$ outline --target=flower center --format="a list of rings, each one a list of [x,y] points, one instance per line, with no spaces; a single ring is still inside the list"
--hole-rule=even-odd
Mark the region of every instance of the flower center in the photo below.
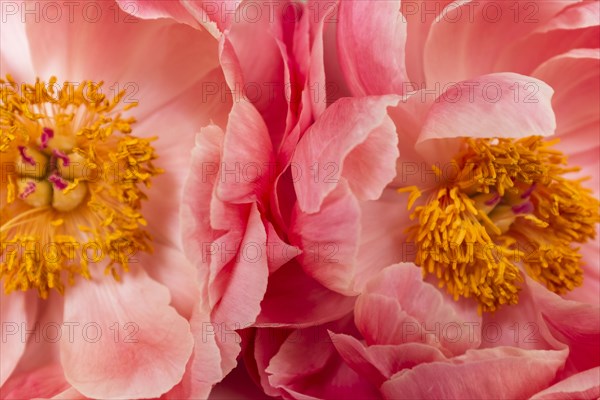
[[[439,282],[456,300],[460,297],[475,297],[481,311],[495,311],[501,304],[518,304],[518,294],[522,280],[521,269],[555,293],[562,294],[582,284],[583,278],[578,243],[583,243],[595,237],[595,226],[600,220],[598,209],[600,203],[581,183],[582,179],[569,179],[566,175],[580,169],[566,167],[566,156],[551,147],[556,142],[544,142],[541,137],[532,136],[520,139],[465,139],[463,150],[452,161],[454,174],[444,180],[444,184],[432,189],[422,190],[414,186],[402,188],[398,192],[409,192],[409,211],[424,192],[432,191],[425,203],[414,208],[410,218],[419,222],[409,228],[409,240],[416,244],[416,264],[422,267],[424,276],[433,273]],[[438,177],[442,177],[441,169],[434,167]]]
[[[7,81],[0,79],[0,154],[2,158],[2,178],[0,184],[0,214],[2,222],[0,229],[0,276],[4,281],[5,291],[36,289],[41,297],[46,298],[51,288],[63,293],[65,283],[74,284],[76,274],[91,279],[89,265],[104,264],[104,272],[120,280],[119,270],[128,271],[128,259],[138,251],[151,251],[150,235],[141,228],[147,224],[141,213],[141,201],[147,198],[140,187],[150,185],[151,178],[162,171],[152,165],[156,156],[149,140],[131,135],[134,118],[124,118],[121,113],[137,104],[118,107],[126,92],[121,92],[111,101],[101,94],[102,83],[85,82],[78,84],[66,82],[57,90],[57,80],[53,76],[47,84],[38,79],[34,84],[18,84],[7,74]]]

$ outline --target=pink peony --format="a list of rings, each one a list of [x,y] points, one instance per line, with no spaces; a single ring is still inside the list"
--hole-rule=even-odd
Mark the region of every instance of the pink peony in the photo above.
[[[422,269],[410,264],[392,265],[372,277],[355,304],[353,319],[358,333],[341,320],[323,328],[331,331],[331,344],[297,340],[296,330],[276,343],[257,332],[250,359],[259,371],[265,369],[260,382],[268,393],[297,398],[308,396],[327,398],[332,390],[364,397],[368,386],[386,398],[596,398],[600,393],[600,309],[598,305],[598,194],[599,100],[598,3],[530,3],[536,11],[536,24],[509,16],[511,4],[520,7],[522,3],[488,2],[502,11],[505,18],[490,24],[486,14],[476,13],[468,20],[467,7],[485,6],[487,2],[451,4],[436,2],[378,2],[376,8],[362,1],[341,2],[337,35],[341,67],[353,96],[403,94],[400,104],[390,112],[399,135],[399,159],[396,177],[380,198],[363,208],[363,227],[373,227],[369,261],[415,261]],[[314,196],[327,187],[307,184],[298,193],[299,202],[309,209]],[[299,143],[295,155],[304,154],[327,140],[308,134]],[[545,153],[543,140],[528,136],[553,136],[560,138],[559,153]],[[512,160],[512,170],[493,160],[508,158],[503,145],[522,156],[520,164]],[[512,179],[501,189],[498,180],[477,181],[478,176],[490,179],[489,168]],[[520,170],[518,166],[539,156],[547,160]],[[320,380],[334,365],[338,374],[325,382]],[[437,9],[439,15],[424,16],[424,8]],[[301,362],[308,367],[297,372],[289,369]],[[316,147],[316,162],[333,158],[318,158],[325,152]],[[477,149],[491,149],[494,159],[487,157]],[[525,175],[542,169],[539,178]],[[468,217],[471,204],[478,212]],[[485,254],[486,244],[496,259]],[[451,203],[464,212],[452,212]],[[352,372],[343,369],[339,356]],[[564,167],[561,152],[569,158]],[[314,355],[310,348],[324,347]],[[463,20],[455,15],[462,9]],[[547,208],[551,198],[555,208]],[[578,177],[589,177],[579,184]]]
[[[179,207],[189,166],[195,132],[210,121],[224,123],[230,103],[199,96],[204,82],[220,79],[217,42],[211,35],[171,21],[142,21],[121,11],[115,2],[106,1],[89,3],[2,2],[0,57],[1,94],[0,111],[2,170],[0,189],[1,238],[2,242],[0,272],[5,293],[1,295],[2,350],[0,354],[0,390],[2,398],[159,398],[207,397],[210,388],[234,366],[226,352],[237,345],[218,343],[214,335],[207,336],[208,309],[198,293],[197,272],[181,250]]]

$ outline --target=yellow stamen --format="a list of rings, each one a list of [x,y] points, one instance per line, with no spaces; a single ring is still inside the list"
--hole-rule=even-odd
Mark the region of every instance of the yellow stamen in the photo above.
[[[583,243],[595,237],[596,225],[600,220],[598,210],[600,203],[579,181],[570,180],[564,175],[579,169],[566,167],[566,159],[561,152],[550,148],[557,141],[545,142],[539,137],[528,137],[520,139],[465,139],[465,147],[452,161],[458,166],[459,172],[431,194],[424,204],[415,207],[410,217],[418,222],[408,229],[410,240],[416,243],[417,251],[415,263],[423,268],[424,275],[435,274],[441,286],[457,299],[461,297],[475,297],[482,311],[493,311],[503,304],[516,304],[522,280],[521,269],[556,293],[563,293],[582,284],[581,257],[573,243]],[[401,192],[410,192],[408,209],[412,209],[422,191],[414,186],[397,190]]]
[[[118,269],[128,272],[130,256],[140,251],[151,251],[151,238],[143,228],[147,224],[141,213],[142,200],[147,199],[142,188],[150,186],[152,178],[162,172],[152,164],[156,158],[150,139],[137,138],[131,134],[135,119],[123,117],[119,110],[127,110],[135,105],[119,106],[125,92],[120,92],[114,100],[107,99],[100,91],[102,84],[87,82],[77,85],[66,82],[60,90],[54,90],[56,78],[52,77],[47,85],[38,79],[33,85],[19,85],[8,75],[5,80],[0,79],[0,151],[6,177],[2,179],[0,190],[7,198],[0,201],[2,221],[0,228],[0,276],[4,281],[5,292],[34,289],[45,299],[53,288],[62,294],[66,283],[74,284],[76,275],[91,279],[93,265],[101,264],[105,272],[116,278],[120,277]]]

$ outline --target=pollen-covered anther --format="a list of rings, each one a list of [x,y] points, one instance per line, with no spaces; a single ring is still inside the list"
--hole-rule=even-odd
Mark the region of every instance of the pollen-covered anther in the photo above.
[[[0,183],[0,193],[6,198],[2,200],[0,235],[0,275],[6,292],[34,289],[45,299],[53,289],[63,294],[66,284],[75,284],[77,275],[87,279],[98,279],[105,273],[117,279],[130,268],[130,255],[151,250],[151,237],[144,229],[146,222],[141,213],[142,201],[148,197],[143,190],[161,170],[153,165],[156,155],[149,139],[134,137],[131,131],[135,118],[121,116],[133,106],[118,107],[126,92],[121,92],[112,100],[100,93],[101,84],[87,82],[76,84],[66,82],[61,86],[54,77],[47,83],[38,80],[32,85],[19,85],[8,75],[6,81],[0,78],[0,154],[8,165],[6,177]]]
[[[52,189],[50,183],[46,181],[41,181],[30,178],[22,178],[17,181],[18,189],[18,198],[22,200],[31,207],[45,207],[50,205],[52,201]]]
[[[465,139],[463,150],[455,157],[454,162],[459,168],[459,172],[437,188],[402,187],[398,192],[409,192],[409,210],[423,193],[432,192],[424,204],[416,206],[411,216],[417,223],[409,228],[409,239],[416,244],[415,263],[423,268],[423,273],[435,275],[440,285],[457,299],[461,297],[475,297],[482,311],[493,311],[505,304],[517,304],[523,271],[556,293],[564,293],[582,284],[581,256],[575,243],[583,243],[595,237],[597,224],[600,220],[598,211],[600,203],[578,180],[567,179],[564,175],[579,169],[566,167],[566,159],[560,151],[550,148],[556,142],[544,142],[541,137],[528,137],[520,139]]]

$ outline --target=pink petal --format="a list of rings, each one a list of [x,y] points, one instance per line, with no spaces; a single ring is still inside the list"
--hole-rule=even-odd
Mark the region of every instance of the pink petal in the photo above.
[[[35,325],[36,312],[38,300],[36,295],[31,296],[24,293],[16,292],[10,295],[0,294],[0,324],[2,327],[2,354],[0,358],[0,387],[4,384],[11,375],[25,351],[27,340],[30,337],[26,335],[25,330],[32,330]]]
[[[140,20],[124,12],[113,2],[101,1],[90,7],[77,4],[57,3],[63,16],[56,21],[44,17],[37,23],[27,23],[27,31],[35,72],[45,80],[55,74],[60,82],[66,80],[77,82],[88,80],[105,82],[104,93],[110,96],[124,88],[131,92],[124,101],[132,102],[139,100],[139,107],[133,111],[138,120],[157,112],[177,96],[198,82],[218,65],[217,40],[207,32],[197,30],[171,20]]]
[[[193,340],[188,322],[169,306],[170,298],[168,290],[148,277],[144,271],[134,266],[133,270],[122,277],[123,281],[118,283],[108,277],[97,281],[81,281],[70,289],[65,298],[64,320],[80,324],[74,327],[80,334],[71,338],[61,337],[61,359],[67,381],[80,392],[89,397],[103,398],[116,396],[132,398],[157,397],[166,392],[181,380],[193,346]]]
[[[411,368],[422,363],[426,363],[445,360],[447,358],[436,348],[425,344],[417,343],[408,343],[400,345],[380,345],[366,346],[352,336],[343,334],[335,334],[330,332],[333,344],[340,355],[349,366],[362,376],[366,377],[374,386],[378,387],[393,375],[404,368]]]
[[[580,373],[559,382],[552,386],[534,395],[531,400],[555,400],[596,399],[600,397],[600,366]]]
[[[600,17],[600,11],[594,2],[586,2],[575,3],[564,9],[545,24],[540,26],[531,34],[520,39],[507,48],[496,63],[497,70],[508,70],[529,75],[543,62],[553,57],[574,49],[597,49],[600,45],[600,31],[598,25],[598,21]]]
[[[268,129],[261,116],[252,104],[246,101],[240,101],[235,103],[232,109],[224,138],[223,153],[221,163],[221,177],[217,186],[217,195],[222,201],[236,203],[246,203],[260,200],[264,196],[273,177],[274,162]],[[252,135],[247,134],[252,131]]]
[[[355,301],[354,297],[345,296],[326,288],[305,273],[295,259],[286,264],[270,276],[267,291],[261,305],[261,313],[257,319],[256,326],[277,326],[302,327],[320,324],[340,318],[352,310]]]
[[[537,79],[510,73],[502,73],[482,76],[476,79],[462,82],[453,85],[440,96],[432,106],[428,114],[417,143],[419,152],[423,154],[448,154],[448,158],[457,153],[459,143],[450,140],[434,141],[430,139],[450,139],[460,137],[501,137],[516,138],[534,135],[548,136],[554,134],[556,123],[550,100],[554,90],[547,84]]]
[[[600,117],[597,111],[600,106],[600,100],[598,94],[600,90],[600,53],[598,49],[593,50],[577,49],[553,58],[541,65],[533,72],[533,76],[551,85],[555,92],[552,103],[557,119],[557,134],[561,139],[559,148],[571,157],[571,164],[579,161],[577,155],[588,150],[595,149],[596,153],[600,147]],[[597,168],[593,174],[597,176]]]
[[[65,379],[61,365],[57,363],[55,364],[49,364],[33,370],[27,371],[11,377],[0,389],[0,395],[2,399],[13,400],[31,399],[40,397],[47,398],[51,398],[62,393],[70,388],[70,386]]]
[[[545,288],[538,283],[528,279],[527,284],[530,288],[536,301],[537,305],[553,335],[561,342],[569,345],[569,354],[567,366],[571,371],[579,372],[600,365],[600,306],[596,304],[588,304],[565,300]]]
[[[136,1],[116,0],[117,3],[123,11],[139,18],[147,19],[170,18],[196,28],[200,27],[198,22],[187,9],[184,3],[177,0],[173,1],[156,1],[152,0]]]
[[[155,262],[156,267],[147,270],[149,276],[169,289],[171,296],[171,304],[181,315],[187,319],[191,318],[193,310],[199,296],[199,292],[197,280],[197,271],[181,250],[176,249],[154,242],[154,251],[152,254],[142,253],[137,257],[138,262],[145,266]]]
[[[568,2],[546,2],[538,1],[526,3],[496,2],[476,2],[462,1],[450,4],[442,11],[441,15],[431,27],[424,51],[424,65],[428,88],[434,88],[437,84],[443,87],[450,82],[459,82],[469,78],[493,72],[506,70],[495,70],[494,66],[499,54],[517,39],[526,35],[548,20],[562,9],[568,6]]]
[[[303,213],[296,205],[292,214],[289,236],[292,243],[297,243],[302,252],[298,259],[304,270],[307,274],[329,289],[347,295],[355,295],[353,288],[357,250],[360,230],[360,209],[357,201],[344,179],[338,186],[326,197],[319,212],[312,214]]]
[[[355,320],[357,327],[369,344],[400,344],[410,342],[427,343],[454,354],[461,354],[468,349],[478,347],[481,340],[480,332],[481,320],[474,307],[464,307],[445,298],[439,290],[422,279],[421,270],[412,264],[398,264],[386,268],[368,283],[364,293],[359,296],[355,310]]]
[[[211,227],[210,214],[210,206],[215,184],[218,177],[220,162],[220,156],[224,134],[221,128],[215,125],[211,125],[202,129],[196,138],[196,144],[192,151],[192,155],[188,174],[184,189],[185,196],[183,196],[181,210],[182,235],[183,247],[189,260],[194,260],[197,267],[203,266],[208,269],[209,259],[205,253],[207,250],[205,244],[210,242],[218,236]]]
[[[224,330],[222,325],[211,322],[209,310],[203,305],[198,304],[193,313],[190,323],[195,342],[193,353],[188,363],[183,379],[172,389],[160,398],[177,400],[184,398],[207,398],[214,385],[219,382],[232,370],[236,363],[235,361],[240,349],[239,343],[240,339],[236,332]]]
[[[352,190],[360,200],[375,199],[379,197],[385,187],[395,176],[395,161],[398,156],[396,145],[397,141],[394,125],[387,115],[387,107],[394,105],[399,99],[394,96],[342,99],[330,106],[318,121],[307,131],[298,145],[292,161],[302,173],[294,182],[300,209],[309,213],[317,212],[324,199],[337,185],[341,177],[346,178]],[[369,171],[370,175],[362,173],[360,171]]]
[[[470,350],[464,355],[453,359],[448,362],[436,362],[419,365],[409,370],[403,370],[382,385],[381,391],[387,399],[458,398],[493,399],[506,398],[526,398],[549,385],[552,381],[557,371],[564,363],[567,351],[525,350],[507,347],[499,347],[494,349]]]
[[[0,76],[4,80],[7,73],[13,76],[17,83],[30,82],[34,82],[35,76],[29,47],[25,30],[26,26],[23,20],[23,14],[22,5],[25,3],[2,3],[2,23],[0,26]]]
[[[377,398],[377,393],[375,387],[345,364],[336,351],[327,332],[327,328],[331,329],[340,330],[340,323],[334,323],[323,326],[293,331],[280,348],[277,354],[272,358],[266,371],[269,375],[269,382],[273,387],[281,389],[289,394],[284,398],[335,398],[354,399]]]
[[[414,261],[416,250],[414,244],[408,241],[405,231],[406,227],[410,225],[409,214],[407,210],[407,204],[408,196],[398,193],[395,189],[387,188],[377,201],[361,202],[360,207],[361,218],[360,223],[360,245],[357,255],[355,284],[354,289],[360,292],[369,279],[387,266],[401,262]]]
[[[215,322],[224,324],[229,329],[240,329],[253,323],[261,309],[260,304],[267,288],[268,270],[266,251],[266,232],[256,205],[252,205],[248,219],[245,233],[240,243],[228,243],[230,247],[238,245],[238,251],[234,260],[221,271],[218,279],[222,280],[223,290],[221,300],[213,312],[212,317]]]
[[[400,16],[400,1],[387,1],[379,3],[374,8],[369,2],[360,1],[344,1],[340,3],[338,30],[338,48],[340,63],[350,89],[355,96],[394,94],[401,94],[406,91],[406,85],[408,79],[405,67],[404,50],[407,34],[406,21]]]

